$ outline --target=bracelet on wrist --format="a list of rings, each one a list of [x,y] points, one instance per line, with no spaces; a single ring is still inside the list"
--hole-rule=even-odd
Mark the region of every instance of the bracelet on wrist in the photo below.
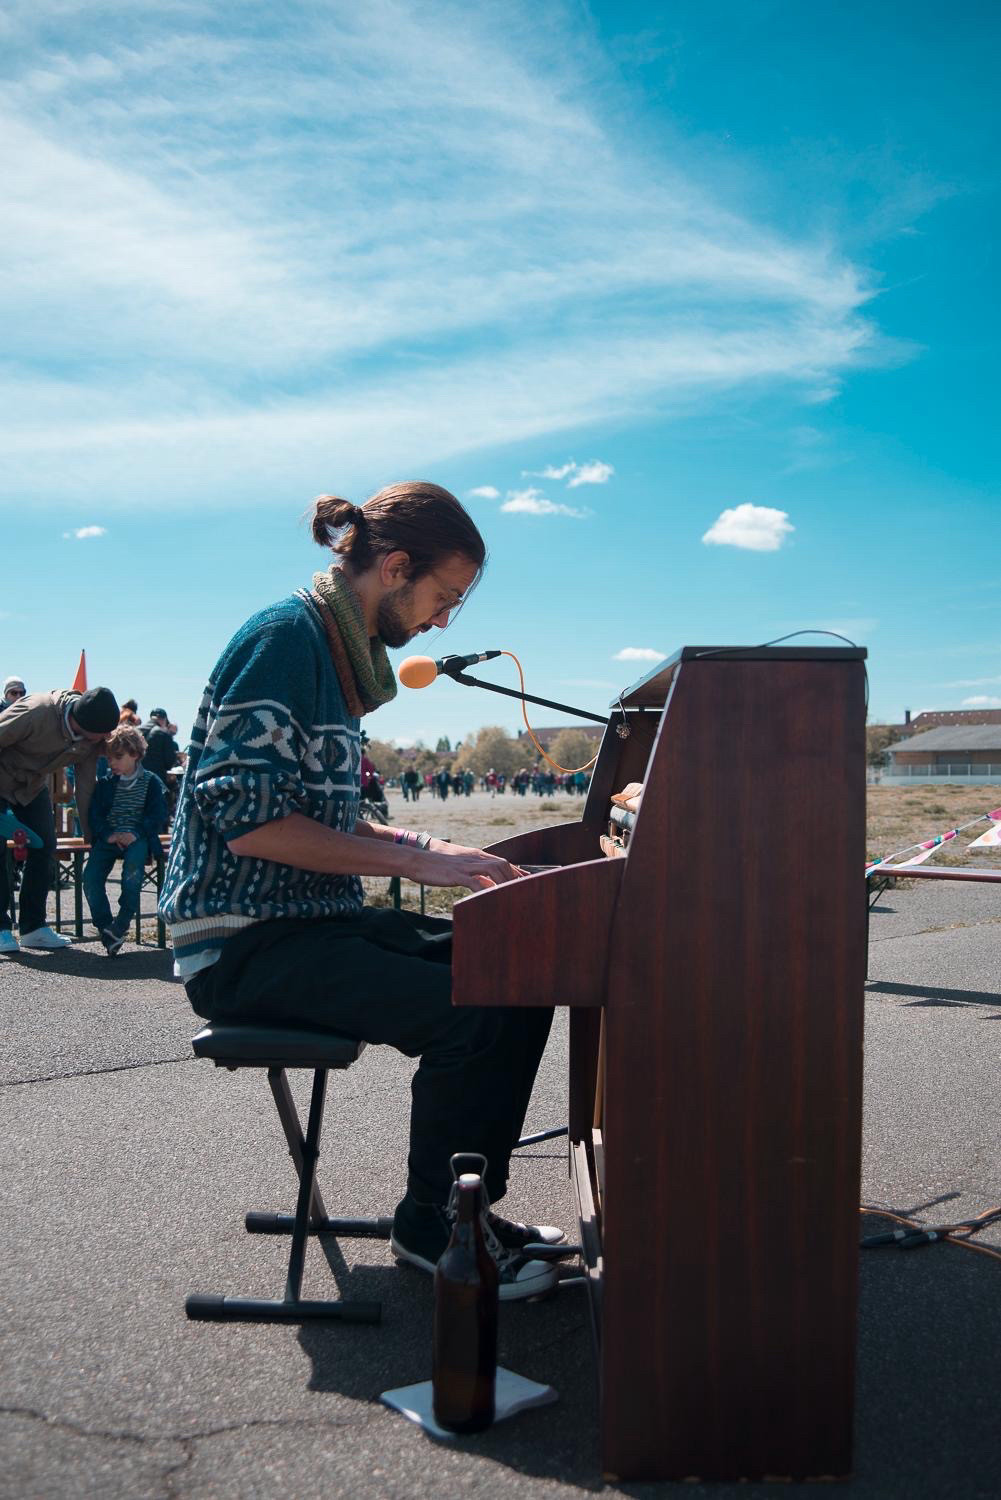
[[[430,832],[424,831],[419,833],[409,830],[395,830],[394,835],[394,843],[400,845],[408,845],[417,847],[423,850],[429,847],[431,840]]]

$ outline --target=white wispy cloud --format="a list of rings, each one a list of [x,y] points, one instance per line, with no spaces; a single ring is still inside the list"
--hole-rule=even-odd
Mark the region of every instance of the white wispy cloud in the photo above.
[[[548,465],[539,471],[523,471],[523,477],[539,477],[558,481],[565,478],[576,470],[577,466],[572,460],[560,465]]]
[[[551,501],[536,488],[532,487],[519,491],[510,491],[507,498],[500,508],[503,512],[536,515],[557,515],[580,519],[585,519],[592,513],[586,509],[582,509]]]
[[[578,466],[576,473],[568,480],[568,488],[573,488],[587,484],[604,484],[615,473],[613,466],[600,460]]]
[[[612,659],[620,661],[643,661],[652,662],[664,660],[666,653],[653,648],[643,647],[624,647],[615,654]]]
[[[786,512],[773,508],[744,503],[733,508],[725,509],[713,524],[702,536],[703,543],[713,545],[725,545],[753,551],[777,551],[794,528],[789,521]]]
[[[549,465],[539,471],[523,471],[524,477],[539,477],[557,481],[567,479],[567,487],[572,488],[587,484],[605,484],[615,471],[611,464],[598,460],[583,464],[571,460],[561,465]]]
[[[106,535],[106,528],[96,525],[89,525],[70,531],[63,532],[63,539],[89,539]]]
[[[489,485],[484,485],[472,489],[468,491],[468,497],[495,500],[500,497],[500,492],[496,487]]]
[[[996,708],[1001,707],[1001,697],[993,695],[986,695],[982,694],[968,697],[962,700],[962,708]]]
[[[771,379],[826,398],[843,371],[874,352],[864,277],[829,244],[786,237],[733,212],[652,145],[641,147],[619,130],[619,76],[570,7],[389,0],[241,4],[229,13],[203,0],[113,8],[102,31],[77,0],[15,1],[5,9],[0,115],[7,161],[0,307],[7,360],[0,374],[0,441],[11,456],[0,506],[66,495],[65,477],[109,504],[133,504],[136,466],[177,505],[269,501],[276,475],[311,492],[336,459],[338,485],[460,453],[562,432]],[[571,486],[606,482],[612,468],[595,459],[561,475]]]
[[[996,675],[981,677],[974,679],[961,679],[947,683],[946,686],[954,688],[961,687],[970,687],[991,686],[997,684],[1001,684],[1001,674]]]

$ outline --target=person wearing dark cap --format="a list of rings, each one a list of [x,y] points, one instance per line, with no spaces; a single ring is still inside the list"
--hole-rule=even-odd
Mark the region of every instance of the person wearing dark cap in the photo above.
[[[21,698],[0,716],[0,812],[9,811],[41,840],[41,847],[31,849],[25,862],[20,895],[20,944],[10,927],[0,927],[0,955],[16,953],[20,947],[44,949],[62,948],[70,942],[46,925],[46,900],[52,881],[56,838],[49,784],[51,773],[65,766],[74,766],[77,808],[84,834],[89,839],[88,811],[96,777],[96,766],[107,736],[118,725],[119,707],[112,691],[99,686],[81,694],[68,690],[31,694]],[[9,921],[10,894],[6,859],[0,857],[0,922]]]
[[[14,674],[5,679],[3,686],[3,693],[0,699],[0,713],[26,695],[26,688],[23,679]]]
[[[177,730],[176,724],[172,724],[164,708],[153,708],[148,721],[142,725],[141,731],[147,743],[147,748],[143,762],[144,768],[156,775],[168,791],[168,804],[172,811],[177,789],[173,786],[173,778],[169,778],[168,773],[182,761],[179,746],[174,736]]]

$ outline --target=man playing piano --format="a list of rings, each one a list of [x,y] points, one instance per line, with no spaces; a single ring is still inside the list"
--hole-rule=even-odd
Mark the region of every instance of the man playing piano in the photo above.
[[[406,1194],[395,1211],[392,1247],[398,1259],[432,1272],[451,1232],[452,1153],[482,1153],[488,1160],[484,1186],[492,1204],[504,1197],[511,1151],[518,1140],[553,1015],[550,1009],[451,1007],[450,921],[363,905],[361,876],[404,876],[427,885],[478,890],[520,877],[522,872],[501,858],[414,832],[360,821],[360,718],[395,696],[396,684],[386,651],[435,626],[442,628],[483,571],[486,547],[470,517],[450,493],[429,483],[390,485],[361,507],[331,496],[319,497],[312,516],[313,539],[334,551],[335,561],[306,588],[252,616],[226,647],[209,679],[192,733],[160,908],[171,930],[177,972],[198,1015],[218,1022],[319,1026],[421,1058],[413,1082]],[[559,1243],[565,1236],[555,1227],[523,1225],[486,1212],[487,1241],[499,1265],[501,1298],[522,1298],[547,1290],[557,1279],[552,1263],[531,1257],[532,1245]]]

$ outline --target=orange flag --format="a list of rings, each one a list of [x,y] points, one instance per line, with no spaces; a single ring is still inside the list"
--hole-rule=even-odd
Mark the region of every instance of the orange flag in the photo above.
[[[86,659],[85,650],[81,650],[80,659],[75,678],[72,684],[72,691],[83,693],[87,691],[87,682]]]

